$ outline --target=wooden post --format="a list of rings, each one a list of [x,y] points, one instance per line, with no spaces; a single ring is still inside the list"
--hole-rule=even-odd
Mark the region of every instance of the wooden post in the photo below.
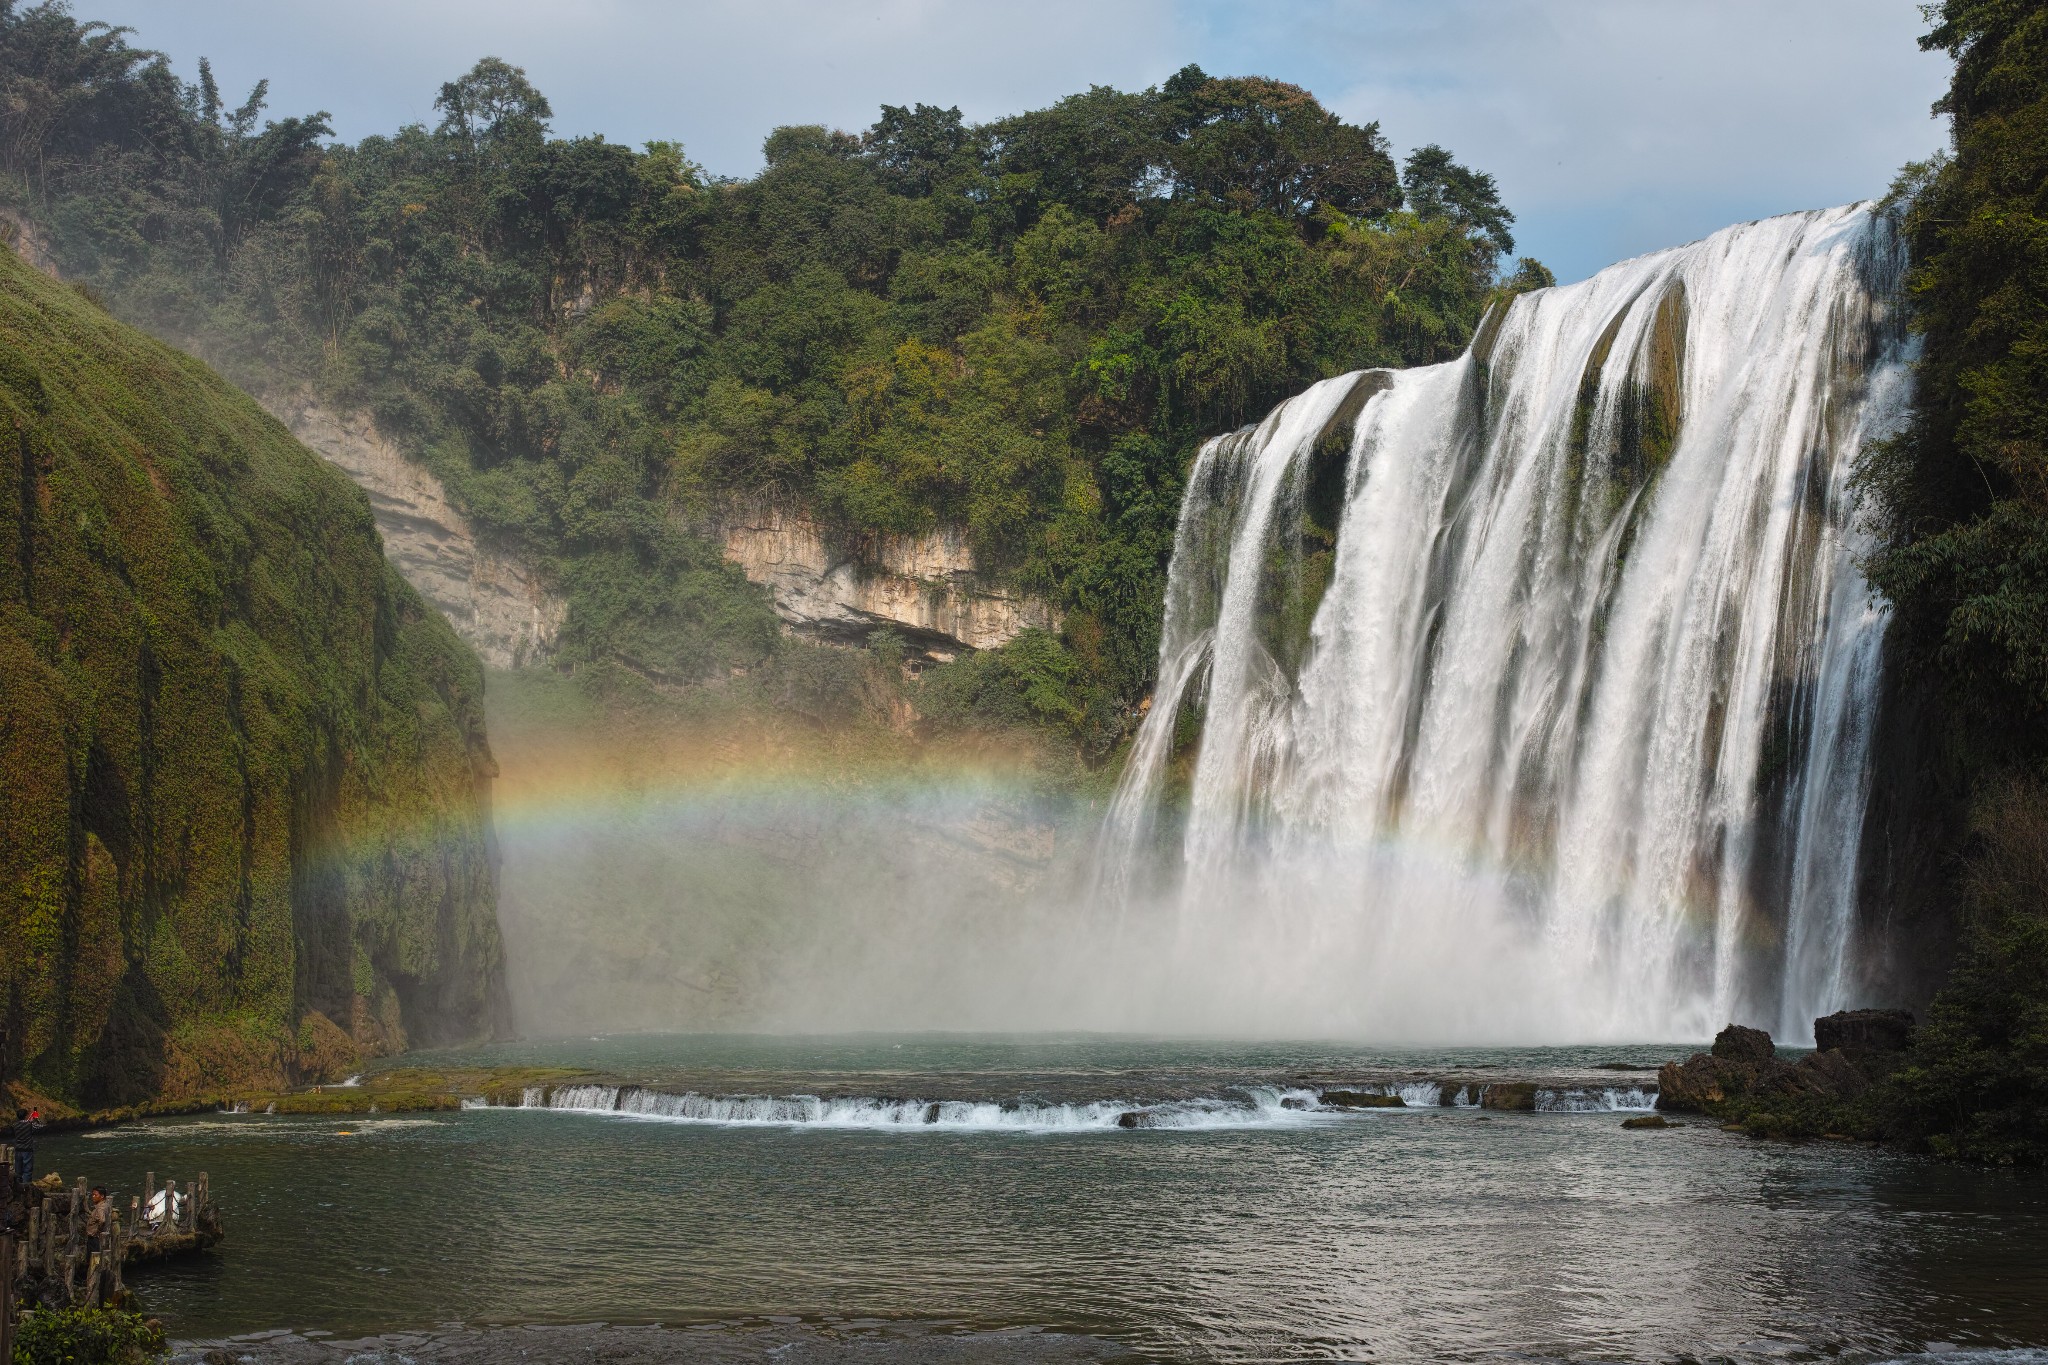
[[[0,1233],[0,1362],[11,1364],[13,1357],[16,1267],[16,1241],[14,1233]]]

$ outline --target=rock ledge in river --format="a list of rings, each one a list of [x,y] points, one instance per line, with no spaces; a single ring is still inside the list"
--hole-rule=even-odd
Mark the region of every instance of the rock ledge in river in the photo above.
[[[1847,1101],[1861,1095],[1899,1066],[1912,1039],[1913,1019],[1907,1012],[1894,1010],[1845,1011],[1815,1021],[1815,1033],[1822,1046],[1795,1064],[1779,1059],[1768,1033],[1732,1024],[1717,1036],[1711,1052],[1695,1054],[1683,1062],[1667,1062],[1659,1072],[1658,1109],[1714,1113],[1718,1106],[1737,1100],[1791,1099],[1805,1096]]]

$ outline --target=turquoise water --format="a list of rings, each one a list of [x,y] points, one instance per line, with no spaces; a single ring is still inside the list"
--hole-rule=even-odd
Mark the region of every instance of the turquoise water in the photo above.
[[[143,1176],[210,1174],[229,1232],[222,1254],[140,1280],[147,1302],[181,1338],[210,1338],[282,1328],[350,1334],[515,1324],[787,1321],[791,1334],[849,1318],[1060,1330],[1166,1359],[1696,1358],[1873,1360],[1930,1348],[2048,1346],[2048,1180],[1956,1168],[1844,1144],[1766,1145],[1698,1123],[1664,1132],[1623,1131],[1618,1113],[1494,1113],[1456,1106],[1334,1113],[1256,1107],[1242,1097],[1306,1077],[1368,1079],[1464,1070],[1631,1084],[1598,1064],[1648,1065],[1672,1048],[1390,1054],[1321,1046],[1228,1046],[1107,1039],[774,1039],[637,1037],[501,1047],[458,1059],[600,1067],[623,1080],[716,1096],[984,1102],[998,1112],[1036,1105],[1206,1104],[1238,1116],[1204,1126],[1146,1128],[709,1122],[539,1108],[332,1120],[224,1116],[154,1122],[48,1142],[45,1166],[133,1189]]]

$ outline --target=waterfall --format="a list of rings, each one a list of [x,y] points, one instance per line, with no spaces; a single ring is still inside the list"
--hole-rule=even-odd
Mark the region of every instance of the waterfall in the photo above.
[[[1808,1039],[1813,1016],[1854,1003],[1856,877],[1886,616],[1861,579],[1850,475],[1860,448],[1900,419],[1910,356],[1892,304],[1903,264],[1895,233],[1870,205],[1755,221],[1495,308],[1461,359],[1415,370],[1362,372],[1318,383],[1251,427],[1206,443],[1193,463],[1172,560],[1155,689],[1101,834],[1098,886],[1130,924],[1152,924],[1181,968],[1228,959],[1266,991],[1297,989],[1305,972],[1350,984],[1339,1027],[1380,1029],[1406,1011],[1413,1035],[1497,1040],[1703,1037],[1733,1018]]]

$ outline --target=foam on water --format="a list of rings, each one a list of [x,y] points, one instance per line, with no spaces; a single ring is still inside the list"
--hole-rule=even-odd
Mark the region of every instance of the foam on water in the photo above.
[[[1358,1115],[1399,1114],[1403,1108],[1355,1110],[1323,1103],[1321,1088],[1253,1085],[1233,1087],[1215,1095],[1171,1099],[1107,1098],[1061,1103],[1016,1099],[937,1100],[901,1097],[788,1095],[719,1095],[628,1086],[574,1085],[525,1088],[517,1106],[494,1106],[475,1100],[470,1108],[503,1107],[687,1124],[919,1132],[1050,1133],[1129,1129],[1210,1130],[1298,1126]],[[1591,1087],[1539,1088],[1534,1101],[1539,1113],[1624,1112],[1654,1108],[1655,1087]],[[1400,1097],[1406,1110],[1479,1107],[1486,1085],[1413,1081],[1327,1087]]]

